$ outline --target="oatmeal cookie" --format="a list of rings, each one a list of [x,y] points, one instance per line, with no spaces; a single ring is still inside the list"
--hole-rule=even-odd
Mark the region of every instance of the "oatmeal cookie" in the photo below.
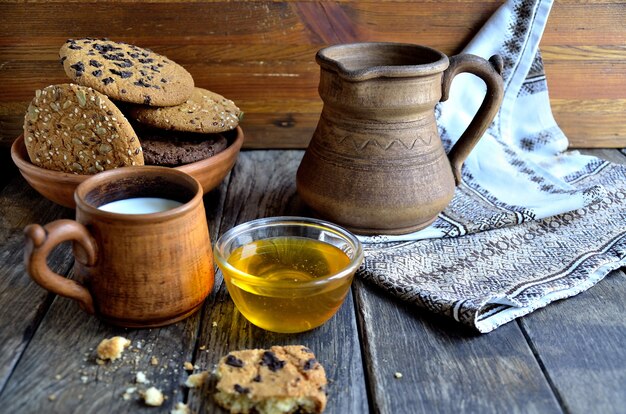
[[[104,95],[90,88],[73,84],[49,85],[42,90],[36,91],[36,95],[28,107],[24,122],[24,140],[31,162],[40,167],[52,170],[81,174],[91,174],[118,167],[145,164],[139,141],[131,125],[115,105]]]
[[[203,133],[217,133],[231,130],[237,127],[242,113],[233,101],[211,91],[196,87],[191,97],[180,105],[160,108],[145,106],[135,106],[130,109],[130,117],[143,124],[163,129]]]

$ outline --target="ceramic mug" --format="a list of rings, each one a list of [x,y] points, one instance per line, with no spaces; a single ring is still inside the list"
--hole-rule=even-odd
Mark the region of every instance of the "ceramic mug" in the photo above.
[[[146,166],[120,168],[100,173],[89,178],[78,186],[74,194],[76,205],[76,220],[58,220],[43,226],[32,224],[25,228],[26,241],[25,262],[28,273],[34,281],[51,292],[76,300],[84,311],[112,324],[125,327],[152,327],[166,325],[185,318],[200,308],[214,284],[214,270],[210,239],[202,197],[204,193],[198,181],[185,173],[170,168]],[[171,200],[181,203],[176,207],[148,214],[126,214],[130,211],[112,212],[99,209],[102,205],[121,200],[146,197]],[[76,282],[51,271],[46,262],[49,252],[63,241],[73,241],[74,271]]]

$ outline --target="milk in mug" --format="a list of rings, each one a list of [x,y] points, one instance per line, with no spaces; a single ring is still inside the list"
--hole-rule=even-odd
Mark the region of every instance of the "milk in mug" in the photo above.
[[[148,214],[162,212],[181,206],[184,203],[169,199],[154,197],[138,197],[112,201],[97,208],[100,210],[121,214]]]

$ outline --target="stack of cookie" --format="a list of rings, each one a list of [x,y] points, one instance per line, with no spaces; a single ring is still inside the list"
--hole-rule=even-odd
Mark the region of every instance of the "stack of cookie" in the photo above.
[[[51,85],[38,92],[29,106],[24,120],[24,140],[31,162],[39,167],[78,174],[91,174],[118,167],[147,164],[173,166],[194,162],[211,156],[226,148],[229,143],[224,133],[237,127],[242,113],[233,102],[213,92],[195,87],[192,76],[181,66],[163,56],[136,46],[103,39],[87,38],[67,41],[61,48],[60,55],[65,72],[76,84]],[[133,118],[133,125],[127,118]]]

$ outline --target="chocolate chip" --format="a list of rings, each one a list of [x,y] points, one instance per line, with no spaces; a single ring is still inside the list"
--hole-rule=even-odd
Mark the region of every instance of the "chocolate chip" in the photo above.
[[[152,64],[151,69],[156,72],[160,72],[159,68],[155,65],[153,65]]]
[[[100,77],[102,75],[102,71],[100,70],[96,70],[92,72],[92,75],[96,77]]]
[[[78,62],[73,65],[70,66],[70,68],[74,69],[76,72],[76,76],[78,77],[82,76],[83,73],[85,68],[84,69],[84,65],[82,62]]]
[[[122,78],[128,78],[132,76],[134,74],[130,71],[119,71],[115,69],[109,69],[109,71],[115,75],[119,76]]]
[[[248,394],[250,391],[250,389],[237,384],[234,385],[234,389],[237,393],[244,394]]]
[[[72,43],[71,45],[70,43],[69,49],[77,50],[81,50],[82,48],[82,47],[74,43]]]
[[[226,359],[225,362],[225,364],[238,368],[240,368],[244,366],[245,365],[243,361],[241,359],[237,358],[234,356],[229,354]]]
[[[95,52],[94,54],[93,50],[89,50],[87,53],[88,56],[95,56]]]
[[[316,364],[317,362],[315,358],[310,358],[312,359],[307,360],[304,365],[303,368],[305,371],[308,370],[312,369]]]
[[[308,353],[312,353],[310,354],[314,353],[307,347],[304,346],[301,348],[302,352]]]
[[[98,68],[102,67],[102,65],[101,63],[93,59],[89,61],[89,65],[93,67]]]
[[[114,82],[114,79],[110,77],[108,77],[104,79],[101,81],[105,84],[103,85],[107,85]]]
[[[136,80],[133,84],[137,86],[140,86],[148,88],[151,86],[150,84],[145,82],[143,79]]]
[[[159,63],[157,65],[159,68],[164,66],[162,65],[164,64]]]
[[[146,95],[144,95],[144,99],[143,103],[146,105],[150,105],[151,101],[151,100],[150,96]]]
[[[128,92],[124,89],[122,89],[119,91],[123,94],[127,93]]]
[[[115,65],[121,68],[125,68],[132,67],[133,65],[130,60],[126,59],[121,60],[123,61],[118,62],[114,62]]]
[[[98,51],[102,54],[117,50],[121,50],[121,48],[113,46],[114,45],[108,44],[95,44],[94,43],[93,48]]]
[[[161,78],[161,82],[163,83],[167,83],[167,80],[165,78]]]
[[[116,53],[102,54],[102,57],[108,60],[118,61],[122,61],[125,60],[124,56],[122,52],[118,52],[120,53]]]
[[[146,63],[151,63],[155,60],[151,58],[140,58],[137,60],[141,63],[148,64]],[[144,54],[144,56],[148,56],[146,55]]]
[[[137,58],[140,56],[138,53],[134,53],[128,52],[128,55],[131,57],[136,59]]]
[[[62,65],[67,58],[67,56],[62,56],[60,60],[60,61]]]
[[[278,359],[274,353],[270,351],[264,351],[260,365],[269,367],[267,368],[274,372],[275,372],[283,368],[286,362],[282,360]]]
[[[252,380],[252,381],[257,382],[262,382],[262,378],[260,374],[257,374]]]

